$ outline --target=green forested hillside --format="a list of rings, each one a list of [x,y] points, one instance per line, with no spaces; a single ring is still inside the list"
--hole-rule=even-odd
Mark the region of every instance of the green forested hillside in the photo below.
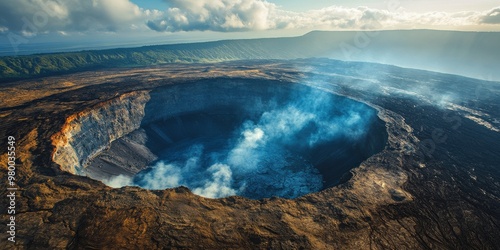
[[[72,72],[91,69],[104,68],[127,66],[144,66],[157,64],[172,63],[214,62],[243,59],[288,58],[292,58],[299,54],[294,55],[267,50],[264,46],[260,46],[261,41],[257,40],[249,41],[226,41],[205,43],[191,44],[152,46],[137,48],[118,49],[64,53],[42,54],[38,55],[18,56],[0,57],[0,78],[9,79],[48,75],[58,73]]]
[[[171,63],[216,62],[249,59],[288,59],[312,57],[324,57],[342,60],[364,61],[391,64],[399,66],[456,74],[491,80],[500,80],[500,32],[467,32],[420,30],[408,30],[404,31],[356,32],[325,32],[315,31],[299,37],[219,41],[215,42],[153,46],[76,52],[0,57],[0,83],[19,79],[103,68],[142,66]]]

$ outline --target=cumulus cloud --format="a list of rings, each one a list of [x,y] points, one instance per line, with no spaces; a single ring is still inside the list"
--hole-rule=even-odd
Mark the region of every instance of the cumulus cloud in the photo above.
[[[170,7],[161,18],[149,20],[147,24],[151,29],[158,31],[180,31],[201,30],[224,31],[236,31],[274,29],[332,29],[336,30],[351,29],[430,28],[437,26],[459,26],[478,25],[482,23],[499,23],[500,16],[498,12],[500,8],[486,12],[474,11],[468,11],[451,13],[445,12],[436,12],[416,13],[401,11],[392,11],[365,7],[349,8],[338,6],[332,6],[321,9],[302,12],[283,11],[275,5],[261,0],[190,0],[186,1],[176,0],[166,0]]]
[[[500,7],[488,11],[436,12],[415,13],[402,10],[376,9],[365,7],[350,8],[339,6],[332,6],[316,10],[301,12],[285,11],[275,4],[262,0],[164,0],[169,7],[163,10],[153,10],[143,9],[128,0],[19,0],[15,1],[0,1],[0,33],[9,31],[21,33],[28,36],[39,33],[56,32],[75,32],[98,31],[110,32],[127,31],[140,29],[164,32],[193,31],[216,31],[223,32],[286,29],[314,29],[337,30],[417,28],[431,28],[439,26],[456,27],[500,24]]]
[[[164,14],[162,18],[155,20],[151,20],[147,22],[148,27],[157,31],[181,31],[202,30],[225,31],[263,30],[265,29],[274,28],[269,14],[273,13],[276,6],[274,4],[259,0],[166,0],[170,7]]]
[[[317,10],[313,10],[301,13],[291,12],[283,12],[275,17],[275,22],[277,27],[294,28],[313,28],[342,30],[343,29],[376,29],[405,28],[424,27],[431,28],[437,26],[457,26],[478,25],[485,14],[486,13],[473,11],[452,13],[444,12],[436,12],[416,13],[400,11],[393,11],[367,8],[367,7],[348,8],[337,6],[333,6]]]
[[[487,13],[486,14],[481,20],[483,23],[492,24],[500,24],[500,7],[499,7],[492,10]]]
[[[11,31],[23,32],[24,34],[52,32],[85,31],[117,31],[131,28],[139,24],[144,23],[147,18],[153,18],[160,15],[159,11],[144,10],[128,0],[94,0],[90,1],[68,0],[63,1],[59,0],[18,0],[16,1],[0,1],[0,25]]]

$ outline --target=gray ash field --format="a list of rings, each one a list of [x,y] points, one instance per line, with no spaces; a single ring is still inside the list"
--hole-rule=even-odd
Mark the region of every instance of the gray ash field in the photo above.
[[[426,71],[369,63],[346,62],[326,59],[298,59],[294,60],[255,60],[208,64],[184,64],[95,71],[6,83],[0,85],[0,138],[15,136],[18,142],[19,223],[16,246],[20,248],[119,249],[209,248],[362,249],[497,249],[500,241],[500,83]],[[7,224],[6,207],[1,206],[1,224]],[[195,149],[205,152],[194,159],[190,153]],[[8,153],[2,149],[0,158],[4,163]],[[237,152],[244,160],[232,158]],[[1,171],[0,177],[6,178],[6,171]]]

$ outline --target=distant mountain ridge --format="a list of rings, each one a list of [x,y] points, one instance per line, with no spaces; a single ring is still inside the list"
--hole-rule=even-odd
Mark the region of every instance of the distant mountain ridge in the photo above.
[[[341,60],[366,61],[462,75],[489,80],[500,80],[500,32],[473,32],[418,30],[404,30],[400,31],[314,31],[298,37],[237,40],[227,40],[211,42],[152,46],[73,52],[0,57],[0,81],[4,82],[21,79],[105,68],[143,66],[173,63],[200,63],[255,59],[290,59],[314,57],[324,57]]]

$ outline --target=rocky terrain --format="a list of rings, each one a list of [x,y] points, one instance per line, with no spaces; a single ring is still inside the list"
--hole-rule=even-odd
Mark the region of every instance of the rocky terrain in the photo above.
[[[500,84],[455,76],[375,64],[351,63],[319,59],[289,61],[247,61],[213,64],[178,65],[97,71],[8,83],[0,85],[0,137],[5,145],[0,152],[1,180],[7,180],[7,166],[6,137],[16,137],[16,180],[17,186],[16,243],[12,244],[2,237],[1,249],[161,249],[165,248],[214,249],[409,249],[496,249],[500,241],[499,183],[500,141],[499,124]],[[377,110],[379,119],[385,123],[387,139],[384,149],[366,160],[351,171],[352,177],[340,185],[294,199],[273,198],[254,200],[236,196],[214,199],[199,197],[184,187],[162,190],[147,190],[137,187],[111,188],[96,180],[78,175],[92,156],[108,147],[109,143],[138,128],[144,115],[144,106],[151,97],[150,93],[163,86],[189,84],[203,80],[222,85],[228,81],[264,81],[270,84],[297,83],[311,86],[362,102]],[[106,123],[101,116],[119,119],[104,133],[78,133]],[[0,222],[4,225],[8,224],[7,206],[2,204]],[[104,109],[118,103],[130,108]],[[6,197],[7,191],[2,189],[2,197]]]

